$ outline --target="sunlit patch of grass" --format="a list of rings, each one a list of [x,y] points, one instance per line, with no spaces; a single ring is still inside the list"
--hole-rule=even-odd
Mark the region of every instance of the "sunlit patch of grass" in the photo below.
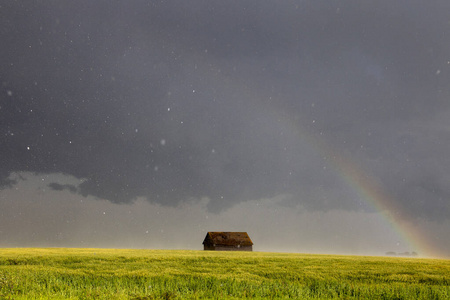
[[[52,249],[34,248],[32,249],[0,249],[0,298],[23,299],[35,298],[54,299],[185,299],[218,298],[238,299],[247,298],[299,298],[303,299],[354,298],[399,299],[450,299],[450,260],[442,260],[320,255],[249,252],[178,251],[150,250],[85,249]]]

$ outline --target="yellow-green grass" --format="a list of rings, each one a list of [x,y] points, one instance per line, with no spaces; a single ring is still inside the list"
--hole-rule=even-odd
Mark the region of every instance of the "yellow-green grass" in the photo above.
[[[286,298],[309,299],[351,298],[370,299],[450,299],[450,260],[349,256],[316,255],[254,252],[229,252],[162,250],[83,249],[49,248],[18,248],[16,249],[0,249],[0,299],[199,299]]]

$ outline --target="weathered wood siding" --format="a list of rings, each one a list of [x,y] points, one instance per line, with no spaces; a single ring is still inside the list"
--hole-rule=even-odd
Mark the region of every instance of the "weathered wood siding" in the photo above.
[[[204,250],[219,251],[252,251],[252,246],[242,246],[238,247],[236,246],[231,246],[215,245],[217,246],[211,245],[206,245],[205,243],[204,248]]]
[[[227,251],[253,251],[252,247],[253,243],[250,238],[246,232],[208,232],[203,242],[204,250]]]

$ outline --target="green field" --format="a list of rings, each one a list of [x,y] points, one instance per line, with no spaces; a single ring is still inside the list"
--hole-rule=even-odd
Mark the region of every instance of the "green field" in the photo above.
[[[0,249],[0,299],[196,299],[207,298],[211,299],[274,298],[323,299],[337,298],[404,299],[450,299],[450,260],[319,255],[290,254],[254,252],[236,252],[141,250],[39,248],[19,249]]]

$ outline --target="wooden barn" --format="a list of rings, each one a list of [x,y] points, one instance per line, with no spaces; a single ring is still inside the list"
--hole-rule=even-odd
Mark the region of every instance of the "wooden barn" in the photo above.
[[[252,241],[246,232],[208,232],[203,242],[204,250],[232,251],[252,251],[253,242]]]

